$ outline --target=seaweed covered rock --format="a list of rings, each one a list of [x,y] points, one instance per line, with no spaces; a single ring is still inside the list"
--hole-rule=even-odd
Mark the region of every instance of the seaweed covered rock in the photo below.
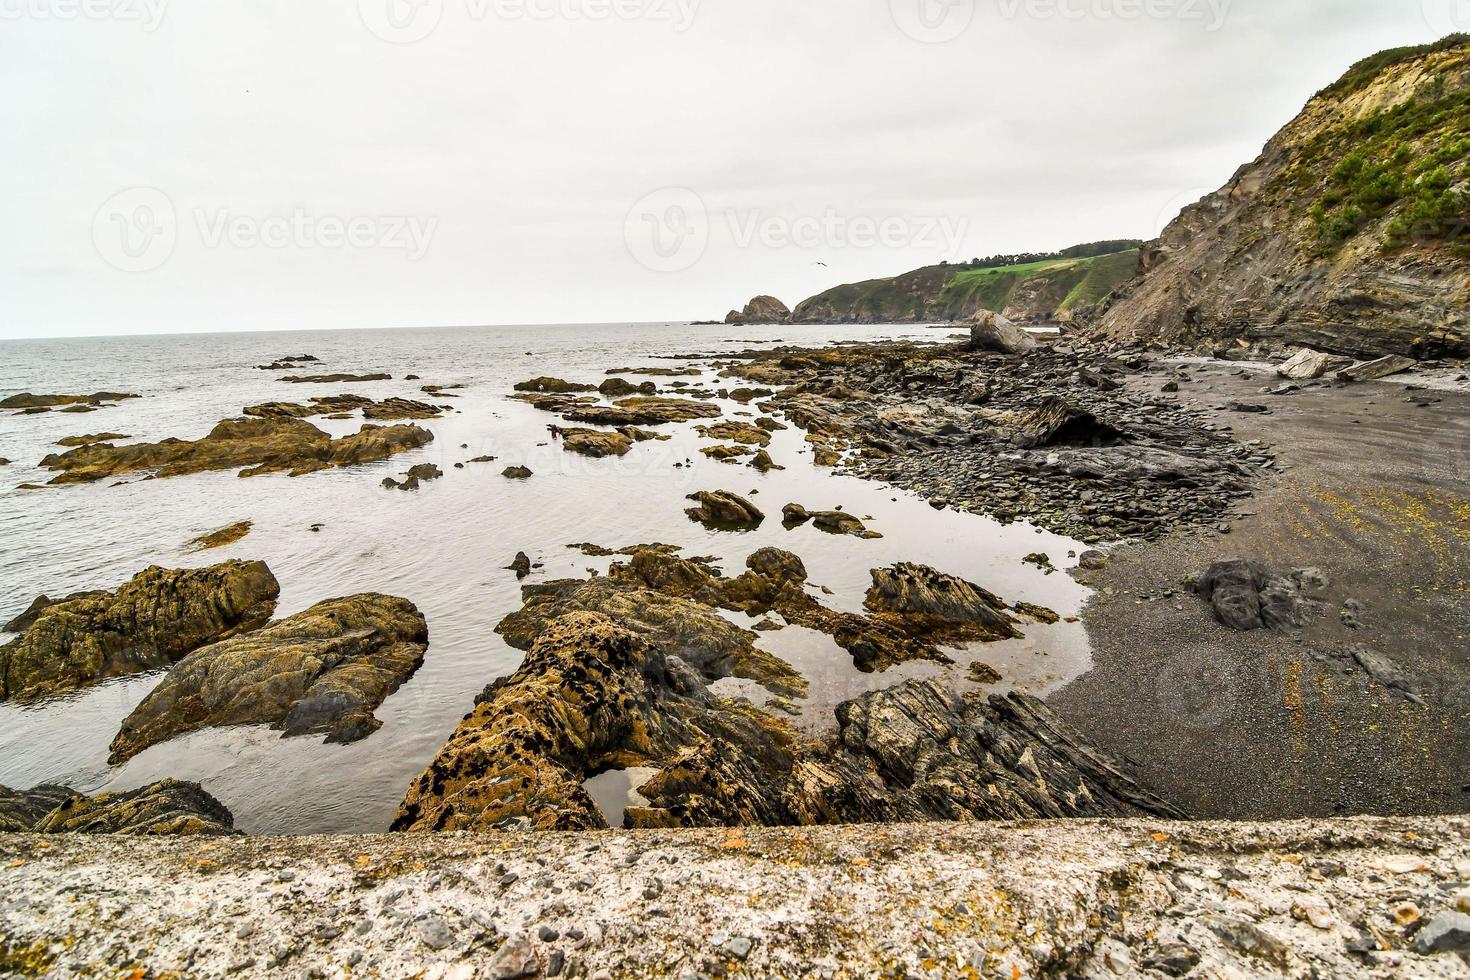
[[[149,471],[162,478],[208,471],[242,468],[241,477],[277,472],[298,476],[328,468],[379,461],[431,443],[434,435],[414,425],[377,426],[364,424],[358,433],[335,439],[309,423],[296,418],[243,418],[220,422],[206,437],[191,441],[174,439],[125,446],[93,445],[46,457],[41,466],[60,473],[51,484],[90,482],[134,472]]]
[[[1136,784],[1118,764],[1083,743],[1039,702],[1021,695],[993,699],[964,698],[932,682],[912,682],[846,702],[838,708],[839,733],[828,746],[803,743],[787,724],[743,701],[722,700],[707,689],[712,676],[664,640],[642,636],[600,612],[573,611],[547,622],[517,673],[491,685],[424,773],[411,785],[392,828],[399,831],[577,830],[606,827],[606,818],[585,788],[586,779],[611,769],[652,768],[657,772],[638,788],[643,802],[624,811],[625,825],[644,828],[1107,816],[1178,816],[1178,811]]]
[[[427,646],[427,623],[415,606],[406,599],[370,594],[326,601],[296,615],[243,635],[199,649],[179,662],[125,720],[111,747],[110,761],[115,765],[178,735],[208,727],[265,724],[282,731],[284,737],[325,734],[329,743],[349,743],[364,738],[382,726],[372,712],[419,669]]]
[[[647,581],[628,573],[585,580],[566,580],[523,587],[524,608],[505,617],[496,629],[512,647],[528,651],[557,620],[577,612],[595,612],[676,657],[711,681],[731,676],[752,680],[781,696],[805,695],[807,683],[789,664],[755,646],[756,635],[721,616],[713,605],[691,597],[701,589],[684,583],[665,592],[650,588]],[[681,559],[658,556],[671,564],[681,564]]]
[[[794,734],[780,722],[753,710],[721,710],[721,702],[707,691],[700,663],[680,659],[674,649],[655,645],[607,616],[589,612],[570,612],[546,625],[515,675],[492,684],[425,772],[410,787],[392,829],[419,832],[503,830],[507,829],[576,830],[606,827],[606,820],[582,784],[601,771],[675,760],[686,746],[719,744],[745,759],[768,757],[770,766],[741,771],[742,778],[723,787],[727,795],[716,801],[725,811],[750,803],[761,815],[778,816],[777,801]]]
[[[258,627],[271,617],[280,586],[264,562],[232,561],[206,568],[175,571],[152,566],[113,592],[87,593],[39,608],[23,634],[0,648],[0,699],[27,699],[86,686],[105,679],[168,666],[198,648]]]
[[[232,813],[197,783],[168,779],[135,790],[103,793],[91,797],[60,786],[41,786],[25,792],[0,787],[0,832],[47,834],[111,834],[145,836],[217,836],[237,834]]]

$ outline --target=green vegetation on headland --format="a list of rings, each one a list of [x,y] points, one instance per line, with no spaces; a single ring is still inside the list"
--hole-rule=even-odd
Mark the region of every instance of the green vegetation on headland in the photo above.
[[[981,310],[1005,312],[1020,320],[1049,320],[1099,300],[1137,273],[1139,243],[1133,239],[1080,245],[1053,253],[1025,253],[976,259],[969,263],[928,266],[899,276],[839,286],[799,303],[792,317],[799,322],[906,322],[964,319]]]
[[[1396,212],[1384,230],[1386,247],[1399,247],[1418,241],[1458,240],[1470,215],[1470,197],[1460,188],[1470,174],[1470,138],[1470,90],[1446,98],[1417,100],[1370,116],[1348,127],[1333,143],[1343,149],[1353,146],[1331,170],[1324,189],[1310,211],[1321,243],[1328,250],[1347,241],[1396,208]]]

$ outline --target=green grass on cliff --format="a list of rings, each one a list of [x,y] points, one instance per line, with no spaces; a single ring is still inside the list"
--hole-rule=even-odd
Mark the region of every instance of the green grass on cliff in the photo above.
[[[1138,248],[1090,258],[1049,260],[993,269],[961,270],[946,286],[941,297],[946,308],[955,310],[984,309],[999,312],[1008,307],[1020,291],[1036,294],[1043,305],[1050,305],[1054,312],[1065,312],[1075,307],[1096,302],[1135,274],[1138,260]]]
[[[912,320],[921,319],[945,320],[966,317],[982,309],[1000,312],[1017,303],[1021,316],[1040,318],[1096,302],[1136,274],[1139,250],[1135,247],[1094,256],[1054,257],[1005,266],[947,265],[929,266],[895,277],[841,285],[814,296],[797,307],[798,318],[812,311],[840,319]]]

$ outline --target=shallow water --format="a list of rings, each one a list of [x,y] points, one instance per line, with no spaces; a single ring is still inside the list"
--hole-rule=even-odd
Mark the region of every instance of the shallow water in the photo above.
[[[291,478],[279,474],[240,480],[232,472],[29,491],[0,489],[0,622],[25,608],[36,595],[115,587],[149,564],[191,568],[233,558],[265,559],[283,587],[277,616],[290,615],[326,598],[380,591],[412,599],[429,620],[430,647],[422,670],[377,711],[384,728],[355,746],[327,746],[312,738],[284,740],[264,727],[204,731],[154,747],[118,768],[106,765],[107,747],[123,719],[158,681],[160,674],[135,676],[31,706],[0,705],[0,784],[17,787],[57,781],[87,792],[135,787],[168,776],[200,781],[233,811],[241,828],[252,833],[372,832],[386,829],[408,784],[430,760],[488,682],[515,670],[522,656],[492,631],[499,619],[520,606],[520,582],[505,567],[520,550],[543,564],[528,581],[581,576],[610,564],[566,547],[582,541],[612,547],[655,542],[682,545],[686,556],[716,556],[727,574],[739,574],[749,552],[771,545],[799,553],[832,608],[859,612],[872,568],[902,560],[922,562],[975,581],[1008,599],[1037,602],[1068,616],[1078,613],[1087,592],[1068,578],[1020,563],[1026,553],[1047,551],[1061,568],[1077,543],[1025,526],[932,508],[911,494],[817,469],[800,431],[777,432],[769,452],[786,470],[766,474],[704,458],[691,425],[661,427],[673,440],[639,444],[622,460],[588,460],[548,443],[546,425],[558,419],[506,398],[514,383],[543,374],[598,384],[609,367],[683,364],[655,357],[692,352],[723,353],[777,340],[804,345],[898,337],[940,342],[946,335],[923,327],[861,326],[703,327],[647,324],[246,334],[0,343],[0,398],[16,392],[133,391],[144,396],[90,414],[0,415],[0,478],[7,489],[53,475],[35,465],[65,436],[113,430],[145,440],[198,437],[248,404],[344,393],[424,399],[420,385],[464,383],[451,415],[421,424],[437,436],[432,445],[382,463]],[[1081,625],[1026,626],[1026,639],[955,652],[956,667],[915,664],[862,676],[829,637],[794,627],[761,635],[759,645],[787,659],[808,675],[813,691],[792,722],[815,732],[829,726],[837,702],[912,676],[945,676],[963,687],[971,660],[993,664],[1012,685],[1043,694],[1085,671],[1089,655]],[[686,493],[723,488],[748,496],[769,515],[760,530],[741,534],[709,531],[685,518]],[[828,535],[809,526],[785,530],[778,514],[790,500],[818,510],[843,506],[886,536],[878,541]],[[423,380],[329,385],[290,385],[253,366],[306,352],[322,358],[297,374],[386,371]],[[421,462],[436,462],[447,475],[414,494],[383,490],[379,481]],[[196,536],[246,518],[256,524],[250,536],[226,548],[194,553],[185,544]],[[356,431],[362,422],[318,419],[309,420],[336,435]],[[528,481],[505,480],[500,470],[523,462],[537,474]],[[598,802],[628,791],[633,780],[612,776]],[[754,685],[729,680],[719,690],[767,699]],[[735,402],[720,402],[730,418],[759,411]],[[494,464],[453,465],[486,454],[498,456]]]

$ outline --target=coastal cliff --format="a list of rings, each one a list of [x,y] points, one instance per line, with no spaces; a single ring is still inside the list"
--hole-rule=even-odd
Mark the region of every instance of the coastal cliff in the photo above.
[[[1101,336],[1157,338],[1174,343],[1204,343],[1233,338],[1307,346],[1349,356],[1463,356],[1470,352],[1470,195],[1470,35],[1453,35],[1433,45],[1387,51],[1361,62],[1319,94],[1223,187],[1184,210],[1160,237],[1142,249],[1137,278],[1117,291],[1093,328]]]

